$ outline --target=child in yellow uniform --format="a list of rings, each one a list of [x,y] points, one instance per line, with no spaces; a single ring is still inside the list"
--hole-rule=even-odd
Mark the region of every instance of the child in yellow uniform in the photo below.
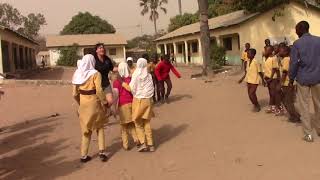
[[[152,97],[154,94],[154,89],[152,77],[148,72],[147,67],[147,60],[143,58],[139,58],[137,62],[137,67],[132,77],[131,81],[129,85],[132,93],[134,97],[132,105],[132,117],[135,123],[137,135],[140,142],[142,144],[138,150],[139,152],[143,152],[148,150],[152,152],[155,151],[153,140],[151,127],[150,122],[153,115],[152,104]],[[127,84],[123,82],[123,86],[127,86]]]
[[[247,51],[249,60],[247,64],[247,66],[246,71],[244,75],[239,81],[239,83],[242,83],[244,79],[246,80],[247,84],[248,91],[248,95],[250,100],[254,106],[254,111],[256,112],[260,112],[261,108],[256,95],[257,88],[261,81],[262,82],[264,86],[265,84],[263,77],[262,68],[260,62],[259,64],[255,58],[256,52],[256,50],[254,49],[248,49]]]
[[[283,58],[282,59],[280,69],[281,75],[282,73],[281,80],[281,88],[283,96],[282,98],[282,102],[286,109],[289,115],[289,121],[295,123],[300,122],[300,116],[296,109],[294,105],[294,89],[290,87],[289,86],[289,76],[288,76],[290,60],[289,53],[290,55],[290,48],[287,46],[282,46],[284,47],[280,47],[279,56]]]
[[[245,44],[245,49],[242,54],[241,58],[242,64],[242,69],[246,70],[248,59],[249,61],[248,55],[248,51],[250,48],[250,44],[248,43]]]
[[[269,46],[265,48],[265,50],[264,55],[266,59],[263,65],[264,74],[265,80],[267,83],[270,98],[269,105],[270,105],[269,109],[265,112],[270,113],[276,113],[274,114],[279,115],[281,114],[280,107],[281,102],[280,85],[279,87],[280,81],[280,77],[279,64],[277,60],[273,55],[274,50],[272,46]]]
[[[73,89],[73,95],[78,104],[80,105],[78,110],[81,128],[82,133],[81,154],[82,156],[80,160],[81,162],[85,163],[91,160],[91,156],[88,156],[88,151],[91,138],[92,132],[96,131],[98,136],[98,141],[100,153],[99,154],[101,161],[105,162],[108,158],[105,152],[105,143],[104,126],[108,120],[105,109],[108,105],[105,94],[102,88],[101,83],[101,75],[95,68],[95,60],[94,56],[87,54],[78,64],[78,68],[74,74],[72,79]]]

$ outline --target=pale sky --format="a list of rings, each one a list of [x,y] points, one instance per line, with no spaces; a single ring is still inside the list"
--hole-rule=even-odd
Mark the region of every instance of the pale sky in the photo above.
[[[37,13],[39,12],[45,15],[48,24],[41,30],[41,34],[47,35],[50,34],[58,34],[63,29],[64,25],[68,23],[74,15],[81,11],[81,12],[88,11],[95,15],[98,15],[105,19],[110,23],[114,25],[117,30],[117,32],[123,35],[128,39],[136,36],[141,35],[141,27],[134,27],[142,23],[142,34],[154,34],[153,22],[149,21],[148,16],[142,17],[140,14],[141,9],[139,6],[139,0],[0,0],[0,2],[5,2],[10,4],[19,9],[21,13],[25,15],[32,12]],[[178,0],[169,0],[168,6],[166,5],[168,12],[167,14],[160,13],[160,18],[158,22],[158,29],[167,29],[170,17],[174,16],[178,14]],[[183,12],[194,12],[198,9],[197,0],[182,0],[182,6]]]

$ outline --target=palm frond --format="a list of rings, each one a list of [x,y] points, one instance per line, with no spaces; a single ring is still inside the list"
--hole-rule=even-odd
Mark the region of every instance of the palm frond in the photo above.
[[[166,14],[167,13],[167,9],[162,7],[159,8]]]

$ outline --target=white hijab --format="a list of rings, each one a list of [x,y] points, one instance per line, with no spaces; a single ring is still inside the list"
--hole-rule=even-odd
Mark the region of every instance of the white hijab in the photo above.
[[[84,56],[80,62],[78,60],[77,65],[78,67],[73,76],[72,80],[72,84],[77,85],[81,85],[87,81],[90,77],[96,73],[97,73],[97,70],[95,70],[95,59],[93,55],[89,54],[88,54]]]
[[[129,57],[125,60],[128,62],[129,61],[133,61],[133,58],[131,57]]]
[[[152,77],[148,72],[147,67],[147,60],[143,58],[139,58],[137,62],[137,66],[132,76],[131,82],[130,83],[130,87],[133,95],[137,98],[149,98],[153,96],[154,90],[153,82]]]
[[[125,78],[129,77],[130,75],[128,64],[125,62],[121,62],[118,66],[118,70],[120,77]]]

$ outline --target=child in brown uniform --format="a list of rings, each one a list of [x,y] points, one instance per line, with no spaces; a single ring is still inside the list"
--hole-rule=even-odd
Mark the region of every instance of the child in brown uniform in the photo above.
[[[82,157],[81,157],[80,161],[84,163],[90,161],[91,157],[88,154],[89,146],[91,138],[92,132],[96,131],[98,136],[98,141],[100,153],[98,154],[102,162],[107,161],[108,157],[105,153],[105,145],[104,124],[106,124],[108,120],[106,114],[105,109],[108,105],[105,94],[101,85],[101,75],[95,68],[95,57],[89,54],[84,56],[80,63],[78,63],[78,68],[74,74],[72,79],[73,89],[73,96],[80,106],[79,107],[79,116],[82,134],[81,153]]]
[[[289,78],[288,74],[289,70],[290,59],[289,54],[290,56],[290,48],[287,46],[282,46],[284,47],[280,47],[279,56],[282,57],[280,69],[282,75],[281,78],[281,88],[283,97],[282,98],[282,102],[286,109],[289,115],[289,121],[295,123],[300,122],[300,116],[296,109],[294,105],[294,89],[291,87],[289,87]]]
[[[265,80],[264,82],[261,64],[259,64],[255,58],[256,52],[256,50],[254,49],[248,49],[247,51],[248,57],[246,57],[250,60],[248,60],[246,70],[244,75],[239,81],[239,83],[242,83],[244,79],[246,79],[248,90],[248,95],[250,100],[254,106],[254,110],[255,112],[259,112],[261,109],[260,105],[257,98],[256,91],[259,84],[261,81],[265,86]]]

